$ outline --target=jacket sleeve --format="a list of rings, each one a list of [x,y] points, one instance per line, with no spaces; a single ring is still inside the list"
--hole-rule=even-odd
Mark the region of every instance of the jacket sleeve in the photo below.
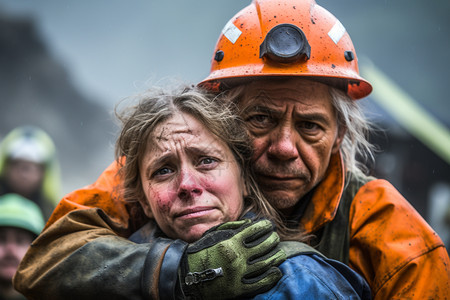
[[[450,293],[450,263],[448,254],[441,239],[419,214],[401,195],[391,184],[384,180],[373,180],[364,185],[355,196],[350,211],[350,266],[364,276],[368,281],[375,299],[446,299]]]
[[[112,229],[107,216],[99,209],[85,209],[71,212],[48,227],[44,231],[33,243],[22,261],[14,278],[14,286],[29,299],[135,299],[158,299],[158,282],[160,270],[166,252],[173,241],[167,239],[157,238],[150,243],[136,244],[122,237],[117,236]]]
[[[109,218],[117,224],[116,228],[119,229],[121,234],[130,234],[129,229],[129,216],[126,205],[120,196],[120,191],[121,183],[117,175],[119,167],[115,160],[99,177],[94,183],[72,192],[63,197],[63,198],[55,208],[46,225],[47,227],[54,223],[60,218],[64,216],[71,211],[81,209],[96,208],[100,208],[107,214]]]

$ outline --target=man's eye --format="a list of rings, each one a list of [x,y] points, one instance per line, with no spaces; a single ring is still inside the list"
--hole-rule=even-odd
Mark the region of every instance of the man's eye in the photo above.
[[[251,120],[262,123],[267,122],[268,122],[269,118],[269,116],[265,115],[255,115],[251,117]]]
[[[265,126],[271,123],[272,121],[270,117],[270,116],[262,114],[256,114],[258,115],[253,115],[248,117],[247,120],[247,122],[253,125],[258,126]]]
[[[304,131],[310,132],[314,132],[321,129],[322,127],[319,125],[313,122],[309,122],[307,121],[305,122],[301,122],[299,125],[300,129],[302,129]]]
[[[309,129],[313,129],[317,128],[318,125],[314,123],[310,122],[304,122],[303,125],[304,128]]]

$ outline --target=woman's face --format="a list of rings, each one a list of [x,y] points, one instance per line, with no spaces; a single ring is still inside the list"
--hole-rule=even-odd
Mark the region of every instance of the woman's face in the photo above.
[[[146,198],[141,203],[147,216],[155,219],[158,224],[165,234],[174,239],[178,238],[190,242],[199,239],[205,231],[215,225],[229,221],[236,220],[242,211],[245,186],[237,163],[232,153],[225,143],[221,141],[212,134],[198,121],[188,114],[178,113],[173,117],[157,126],[154,132],[150,136],[147,142],[145,155],[140,162],[140,174],[143,188]]]

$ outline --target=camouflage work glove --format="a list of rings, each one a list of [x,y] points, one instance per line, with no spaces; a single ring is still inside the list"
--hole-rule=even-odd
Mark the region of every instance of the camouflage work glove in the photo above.
[[[268,220],[254,221],[245,220],[226,223],[216,226],[206,232],[201,239],[189,245],[185,253],[184,270],[181,274],[181,280],[183,287],[183,291],[189,299],[225,299],[241,297],[250,297],[264,292],[272,288],[283,275],[277,266],[287,258],[282,250],[276,248],[279,242],[279,236],[274,230],[273,226]]]

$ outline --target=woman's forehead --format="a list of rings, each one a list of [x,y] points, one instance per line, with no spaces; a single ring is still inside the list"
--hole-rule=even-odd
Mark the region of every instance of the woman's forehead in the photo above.
[[[178,139],[187,139],[197,137],[201,135],[205,135],[206,136],[211,135],[204,125],[197,120],[193,117],[187,114],[183,113],[178,113],[161,123],[156,126],[153,132],[150,136],[155,142],[161,142],[173,140]]]
[[[206,126],[189,114],[181,113],[177,113],[176,115],[158,125],[150,136],[148,142],[147,151],[154,151],[163,152],[171,151],[182,148],[189,149],[200,149],[214,151],[221,151],[228,149],[227,145],[210,132]]]

